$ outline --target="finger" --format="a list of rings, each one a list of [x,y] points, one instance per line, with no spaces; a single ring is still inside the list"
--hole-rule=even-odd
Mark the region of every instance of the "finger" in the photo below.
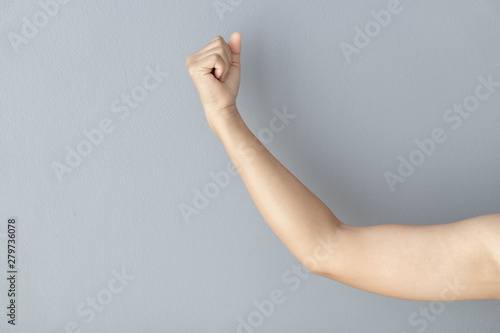
[[[226,45],[224,46],[218,46],[211,49],[205,52],[207,53],[204,54],[208,55],[212,52],[219,54],[221,57],[225,62],[229,69],[232,63],[232,55],[230,50],[228,46]]]
[[[231,49],[230,48],[227,43],[225,43],[222,39],[222,41],[219,39],[215,39],[213,43],[207,48],[202,52],[203,48],[197,56],[201,56],[199,57],[205,56],[211,53],[210,51],[214,51],[220,54],[220,55],[225,61],[229,68],[233,62]]]
[[[215,48],[219,47],[223,47],[228,58],[230,60],[229,63],[232,63],[232,54],[231,50],[229,46],[221,36],[216,36],[210,43],[200,50],[194,54],[195,56],[199,54],[204,54],[208,51]]]
[[[216,54],[221,58],[225,65],[225,68],[229,69],[231,65],[231,61],[228,57],[227,53],[224,48],[225,47],[219,46],[208,50],[201,54],[196,55],[191,61],[196,62],[202,61],[204,58],[212,56],[214,54]],[[216,76],[220,79],[222,77]]]
[[[213,39],[213,44],[216,45],[212,48],[209,48],[207,52],[211,50],[218,52],[221,57],[225,62],[227,66],[227,70],[225,70],[222,76],[220,79],[221,82],[224,82],[226,78],[233,61],[232,57],[232,53],[230,48],[228,44],[226,43],[222,37],[218,36]]]
[[[221,36],[216,36],[215,38],[204,47],[201,49],[187,56],[186,63],[193,62],[197,61],[200,57],[200,55],[206,54],[207,51],[217,46],[217,45],[221,45],[222,40],[223,40]]]
[[[195,53],[203,54],[201,53],[206,53],[207,51],[216,47],[221,46],[227,49],[227,50],[228,55],[231,55],[231,51],[229,47],[225,41],[221,36],[216,36],[213,40],[204,47],[197,52]]]
[[[228,65],[221,78],[221,82],[224,82],[226,79],[227,75],[228,75],[233,62],[231,50],[227,44],[225,44],[223,48],[224,50],[224,55],[225,55],[224,59]]]
[[[229,47],[232,54],[232,63],[238,68],[240,68],[240,63],[241,43],[241,34],[238,32],[234,32],[231,36],[228,43],[228,47]]]
[[[219,79],[227,68],[228,68],[226,64],[220,55],[216,53],[212,53],[194,63],[194,66],[199,69],[202,74],[205,75],[212,74],[212,71],[215,67],[215,71],[213,73],[214,76]]]

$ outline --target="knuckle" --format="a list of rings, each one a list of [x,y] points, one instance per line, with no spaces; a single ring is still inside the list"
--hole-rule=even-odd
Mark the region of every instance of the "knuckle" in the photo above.
[[[223,56],[221,55],[225,55],[225,48],[222,46],[218,46],[216,47],[215,48],[216,52],[220,55]]]
[[[220,59],[220,58],[219,54],[215,53],[214,53],[209,56],[211,60],[215,61],[219,61]]]
[[[224,41],[221,36],[220,38],[218,38],[213,41],[215,45],[216,44],[217,45],[222,46],[226,43]]]

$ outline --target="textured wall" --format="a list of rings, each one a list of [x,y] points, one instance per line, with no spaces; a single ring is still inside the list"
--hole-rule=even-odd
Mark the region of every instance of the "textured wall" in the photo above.
[[[468,301],[443,304],[398,300],[364,292],[306,272],[262,220],[239,177],[230,173],[227,154],[207,125],[199,99],[185,67],[185,58],[219,35],[227,39],[234,30],[242,33],[242,79],[237,106],[251,129],[261,137],[271,152],[334,211],[344,223],[357,225],[445,223],[499,211],[500,161],[500,3],[496,1],[292,1],[94,1],[24,1],[4,0],[0,2],[0,298],[0,332],[473,332],[499,332],[499,301]],[[17,218],[16,328],[7,324],[7,218]],[[280,132],[269,131],[270,119],[285,112],[295,115]]]

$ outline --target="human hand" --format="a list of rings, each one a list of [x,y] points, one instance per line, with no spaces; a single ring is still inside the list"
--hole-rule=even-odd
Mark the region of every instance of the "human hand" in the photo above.
[[[207,120],[212,129],[214,124],[220,120],[230,118],[238,114],[236,106],[236,97],[238,92],[240,81],[240,64],[241,36],[239,32],[235,32],[231,36],[228,43],[220,36],[215,37],[210,43],[198,51],[190,55],[186,59],[186,65],[197,90],[204,109]]]

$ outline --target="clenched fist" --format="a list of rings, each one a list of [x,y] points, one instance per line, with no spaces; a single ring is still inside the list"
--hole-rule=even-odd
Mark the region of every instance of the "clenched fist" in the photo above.
[[[235,32],[231,36],[228,43],[220,36],[215,37],[210,43],[198,51],[190,55],[186,59],[186,65],[200,97],[208,123],[213,130],[215,124],[224,119],[230,118],[238,113],[236,106],[236,99],[240,82],[240,64],[241,36],[239,32]]]

